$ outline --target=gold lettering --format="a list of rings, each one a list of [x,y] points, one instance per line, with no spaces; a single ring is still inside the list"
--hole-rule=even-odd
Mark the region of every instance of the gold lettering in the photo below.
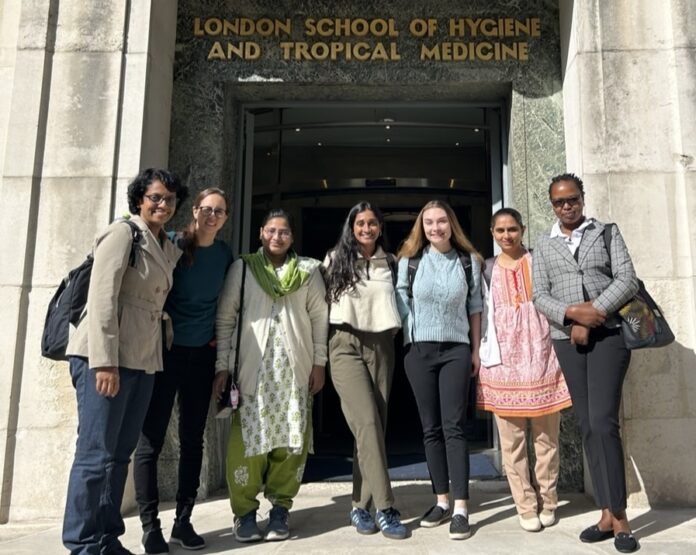
[[[194,17],[194,36],[204,36],[204,31],[202,27],[201,26],[200,18],[196,17],[195,19]]]
[[[272,35],[274,32],[274,26],[272,21],[268,18],[260,18],[256,23],[256,28],[259,35],[267,37]]]
[[[526,42],[519,42],[521,43],[517,43],[518,48],[517,49],[517,59],[521,61],[528,61],[528,43]]]
[[[476,59],[487,61],[491,60],[494,56],[493,49],[493,45],[488,42],[483,42],[477,44],[475,49]]]
[[[295,48],[295,59],[298,60],[303,59],[307,60],[311,60],[311,57],[308,51],[308,44],[304,42],[294,42]]]
[[[223,33],[225,36],[234,35],[239,35],[239,19],[235,19],[233,20],[224,20],[223,25]]]
[[[371,55],[370,60],[377,60],[388,61],[389,59],[386,49],[382,43],[377,43]]]
[[[347,31],[347,36],[352,35],[360,37],[363,37],[369,34],[370,30],[370,24],[364,19],[357,19],[353,21],[348,32]]]
[[[497,31],[496,24],[495,20],[487,18],[482,21],[480,27],[481,33],[485,36],[497,36]]]
[[[290,58],[290,52],[292,49],[294,45],[294,43],[290,42],[280,42],[279,45],[281,49],[282,53],[282,59],[285,60],[289,60]]]
[[[518,36],[522,34],[530,35],[530,19],[528,18],[523,21],[521,20],[515,20],[515,36]]]
[[[418,18],[412,20],[409,24],[409,30],[412,35],[416,37],[422,37],[426,35],[428,31],[428,28],[426,20]]]
[[[210,36],[216,36],[220,34],[222,30],[223,26],[221,20],[217,18],[210,18],[205,20],[204,27],[205,33]]]
[[[425,44],[421,44],[421,49],[420,60],[434,60],[438,61],[441,59],[440,52],[439,44],[435,44],[432,48],[428,48]]]
[[[210,60],[225,60],[225,53],[220,42],[216,41],[212,46],[208,54],[207,59]]]
[[[510,36],[515,36],[515,22],[517,21],[511,18],[507,18],[500,21],[502,22],[501,28],[503,28],[503,36],[509,37]]]
[[[370,50],[369,52],[370,47],[368,43],[362,42],[357,42],[353,47],[353,54],[356,59],[362,61],[368,60],[370,57]]]
[[[397,60],[395,61],[401,60],[401,56],[398,52],[397,43],[395,42],[391,42],[390,45],[390,59],[393,60]]]
[[[477,36],[478,32],[478,28],[481,22],[481,19],[473,19],[467,18],[466,21],[468,27],[469,27],[470,31],[470,35],[473,37]]]
[[[517,45],[520,43],[514,43],[511,45],[501,44],[500,49],[500,57],[496,59],[504,60],[511,59],[517,59]]]
[[[307,18],[305,21],[305,33],[303,33],[307,36],[315,36],[317,33],[316,24],[316,20],[313,18]]]
[[[538,18],[531,18],[530,23],[531,21],[531,36],[534,37],[539,37],[541,33],[540,32],[540,19]]]
[[[454,37],[461,37],[465,35],[465,20],[462,18],[457,19],[451,18],[449,20],[448,35]]]
[[[317,42],[312,45],[311,50],[311,54],[313,59],[318,60],[325,60],[329,56],[330,50],[329,46],[325,43],[321,42]]]

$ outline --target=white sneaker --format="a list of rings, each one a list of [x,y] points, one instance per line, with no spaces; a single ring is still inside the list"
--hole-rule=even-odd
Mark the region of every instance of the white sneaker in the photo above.
[[[551,510],[543,509],[539,515],[540,524],[544,527],[548,527],[553,526],[556,522],[556,518],[555,511]]]
[[[517,516],[521,527],[526,531],[531,532],[537,532],[541,530],[542,526],[539,517],[536,513],[529,512]]]

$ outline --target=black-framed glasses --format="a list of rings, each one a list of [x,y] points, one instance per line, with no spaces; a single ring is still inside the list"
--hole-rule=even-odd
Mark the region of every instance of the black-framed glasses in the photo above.
[[[215,208],[207,206],[197,206],[196,207],[205,218],[210,217],[211,215],[217,218],[221,218],[227,215],[227,210],[220,208]]]
[[[168,206],[176,206],[177,202],[177,195],[170,195],[150,194],[146,194],[143,196],[150,200],[153,204],[158,205],[162,203],[166,204]]]
[[[560,198],[555,199],[551,199],[551,203],[554,208],[562,208],[566,203],[572,206],[579,204],[581,197],[580,195],[576,195],[576,196]]]

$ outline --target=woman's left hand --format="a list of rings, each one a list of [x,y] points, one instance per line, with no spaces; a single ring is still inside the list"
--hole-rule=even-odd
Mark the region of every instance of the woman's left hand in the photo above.
[[[471,356],[472,366],[472,371],[471,376],[476,378],[478,374],[480,369],[481,364],[480,357],[480,356],[477,350],[476,352],[472,352]]]
[[[314,365],[312,368],[309,379],[309,390],[312,395],[316,394],[323,388],[325,381],[325,366]]]

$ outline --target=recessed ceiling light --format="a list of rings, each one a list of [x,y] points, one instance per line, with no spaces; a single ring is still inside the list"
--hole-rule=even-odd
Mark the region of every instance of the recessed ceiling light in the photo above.
[[[390,125],[386,125],[385,128],[386,130],[390,130],[391,126]]]
[[[271,152],[269,151],[267,151],[266,154],[267,156],[271,156]]]
[[[460,146],[460,142],[456,142],[455,145],[456,146]]]
[[[322,142],[317,142],[317,146],[322,146]]]
[[[386,141],[388,143],[392,140],[389,138],[387,138]]]
[[[477,133],[480,131],[479,128],[474,128],[473,131]]]
[[[297,127],[296,129],[295,127],[295,132],[300,132],[301,130],[301,128]]]

